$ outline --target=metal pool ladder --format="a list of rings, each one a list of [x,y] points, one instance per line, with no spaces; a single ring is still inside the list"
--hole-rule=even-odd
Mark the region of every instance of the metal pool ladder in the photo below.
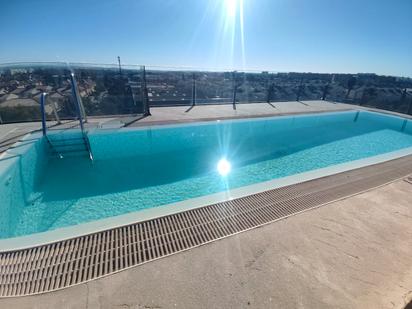
[[[94,159],[89,140],[84,128],[82,113],[83,109],[82,108],[77,86],[73,73],[71,73],[70,78],[71,78],[73,95],[75,99],[76,111],[78,116],[80,127],[80,132],[71,132],[69,138],[63,137],[63,134],[47,134],[45,106],[46,102],[46,93],[42,93],[40,103],[41,107],[42,125],[42,131],[43,135],[53,152],[61,158],[68,156],[87,154],[92,163]]]

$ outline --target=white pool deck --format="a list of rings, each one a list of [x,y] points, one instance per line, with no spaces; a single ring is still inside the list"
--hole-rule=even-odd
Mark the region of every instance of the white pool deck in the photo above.
[[[41,295],[6,299],[0,299],[0,308],[213,308],[403,308],[412,297],[412,185],[402,179],[392,183],[271,224],[255,229],[99,279],[62,290]],[[304,104],[297,102],[286,102],[272,103],[276,108],[266,104],[242,104],[234,111],[231,106],[197,106],[186,113],[187,107],[152,108],[152,116],[140,120],[133,125],[167,122],[192,121],[209,119],[342,110],[357,107],[320,101],[311,101]],[[39,127],[38,123],[0,126],[0,140],[11,139],[16,133],[23,134]],[[117,118],[95,118],[90,120],[90,126],[116,126]]]

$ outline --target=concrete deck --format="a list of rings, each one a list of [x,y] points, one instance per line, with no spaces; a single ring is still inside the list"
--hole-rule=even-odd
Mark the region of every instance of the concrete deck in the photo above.
[[[100,279],[62,290],[41,295],[6,299],[0,299],[0,308],[200,308],[403,308],[412,297],[412,184],[400,180],[391,184],[246,232],[187,251],[161,259]]]
[[[165,108],[163,107],[151,108],[152,116],[139,120],[139,124],[144,124],[154,122],[162,122],[166,121],[170,122],[193,121],[227,118],[241,118],[265,116],[291,114],[296,114],[314,112],[336,111],[356,108],[356,106],[319,100],[320,101],[304,101],[298,102],[296,101],[282,102],[243,104],[237,104],[235,111],[231,104],[223,105],[210,105],[196,106],[192,108],[186,106],[170,107]]]

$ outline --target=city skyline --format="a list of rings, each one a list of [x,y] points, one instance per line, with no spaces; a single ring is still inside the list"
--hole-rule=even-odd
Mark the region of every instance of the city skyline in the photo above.
[[[7,39],[0,53],[0,62],[39,61],[57,61],[115,63],[119,54],[123,63],[194,68],[223,69],[333,73],[368,73],[412,77],[412,41],[407,35],[408,29],[412,29],[412,21],[408,15],[412,10],[412,2],[405,0],[396,1],[396,5],[387,1],[364,1],[361,5],[353,0],[343,2],[320,0],[311,1],[295,0],[261,1],[241,0],[208,0],[190,1],[186,0],[150,1],[72,1],[69,7],[61,3],[44,0],[31,3],[19,0],[2,4],[0,34]],[[29,29],[23,20],[33,19]]]

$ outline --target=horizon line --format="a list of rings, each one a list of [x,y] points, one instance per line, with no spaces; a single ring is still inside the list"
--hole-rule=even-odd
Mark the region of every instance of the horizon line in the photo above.
[[[121,67],[140,67],[160,69],[167,71],[180,70],[206,72],[228,72],[251,73],[261,73],[266,72],[274,74],[292,73],[305,74],[326,74],[331,75],[335,74],[350,75],[373,75],[387,77],[391,77],[412,79],[412,76],[404,76],[396,75],[380,74],[373,72],[325,72],[317,71],[319,72],[303,71],[280,71],[265,69],[244,69],[229,67],[226,68],[210,67],[182,66],[170,65],[135,64],[121,63]],[[119,63],[80,62],[62,61],[18,61],[14,62],[0,62],[0,66],[25,65],[32,64],[36,65],[47,64],[64,64],[68,66],[73,65],[77,65],[104,66],[111,66],[115,68],[119,68]]]

